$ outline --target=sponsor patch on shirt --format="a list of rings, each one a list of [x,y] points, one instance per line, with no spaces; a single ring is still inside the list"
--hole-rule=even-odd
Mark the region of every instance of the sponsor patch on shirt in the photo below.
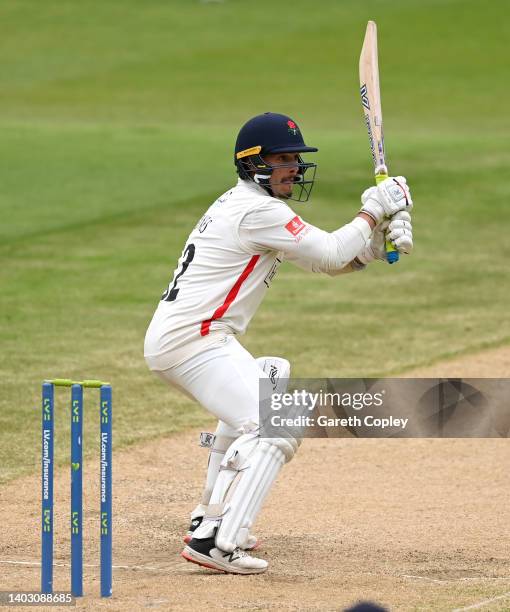
[[[293,236],[297,236],[306,226],[306,225],[297,215],[292,219],[285,225],[285,229],[290,232]]]

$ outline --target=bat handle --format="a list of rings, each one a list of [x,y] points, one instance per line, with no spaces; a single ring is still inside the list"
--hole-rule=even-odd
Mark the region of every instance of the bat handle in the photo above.
[[[395,263],[399,261],[399,253],[388,239],[385,242],[386,258],[388,263],[391,264]],[[388,178],[388,174],[383,172],[375,175],[376,184],[378,184],[387,178]]]

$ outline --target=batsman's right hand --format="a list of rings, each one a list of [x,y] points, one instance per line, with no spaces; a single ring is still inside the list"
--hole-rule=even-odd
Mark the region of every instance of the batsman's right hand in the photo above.
[[[361,197],[362,206],[361,211],[371,216],[377,224],[381,223],[385,218],[389,218],[399,211],[405,211],[410,212],[413,206],[413,202],[411,196],[405,177],[399,176],[397,177],[389,177],[377,185],[366,190]]]

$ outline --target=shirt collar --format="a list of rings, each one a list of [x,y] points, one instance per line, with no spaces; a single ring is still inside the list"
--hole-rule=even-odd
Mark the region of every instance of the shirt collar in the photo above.
[[[264,188],[253,181],[249,180],[246,180],[239,178],[237,184],[239,186],[243,187],[260,195],[269,196],[268,192]]]

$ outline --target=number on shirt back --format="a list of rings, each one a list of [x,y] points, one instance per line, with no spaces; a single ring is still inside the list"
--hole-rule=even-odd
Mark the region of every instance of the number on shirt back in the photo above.
[[[161,300],[170,302],[175,300],[179,292],[179,288],[177,288],[177,282],[181,276],[185,273],[189,265],[192,261],[194,257],[195,253],[195,244],[188,244],[183,253],[183,258],[182,267],[180,271],[176,275],[172,286],[167,289],[162,296]]]

